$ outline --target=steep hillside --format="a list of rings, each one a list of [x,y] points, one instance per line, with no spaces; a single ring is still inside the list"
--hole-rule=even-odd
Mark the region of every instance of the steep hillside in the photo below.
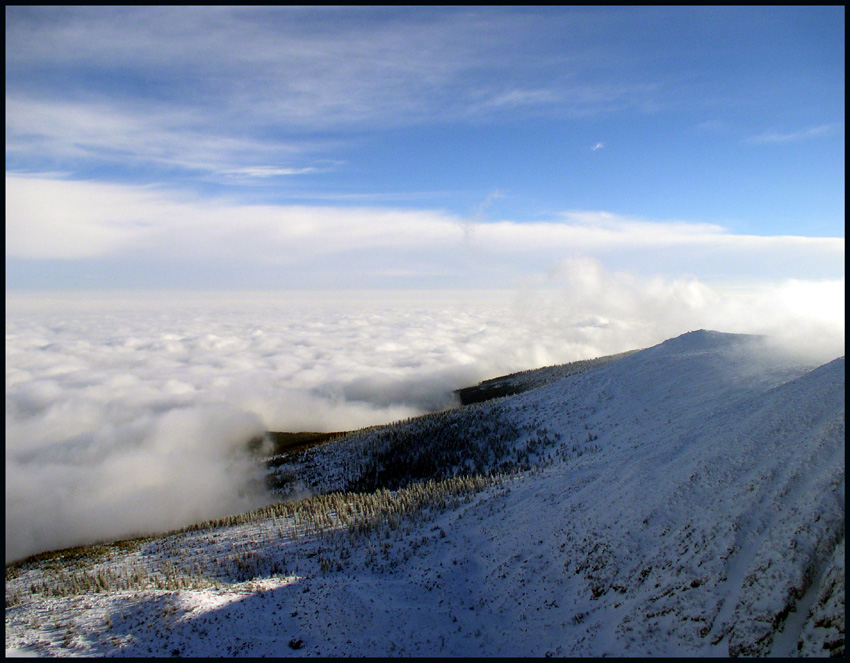
[[[814,368],[770,351],[762,338],[699,331],[515,395],[352,435],[310,448],[284,470],[296,477],[298,489],[322,494],[163,537],[50,555],[7,568],[6,651],[103,655],[352,655],[601,656],[844,655],[844,357]]]

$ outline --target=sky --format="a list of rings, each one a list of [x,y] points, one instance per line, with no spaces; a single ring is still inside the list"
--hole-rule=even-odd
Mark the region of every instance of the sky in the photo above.
[[[844,278],[844,7],[693,8],[559,7],[256,8],[198,7],[6,7],[6,286],[9,290],[195,290],[508,289],[552,286],[565,261],[591,259],[638,277],[689,278],[727,286]]]

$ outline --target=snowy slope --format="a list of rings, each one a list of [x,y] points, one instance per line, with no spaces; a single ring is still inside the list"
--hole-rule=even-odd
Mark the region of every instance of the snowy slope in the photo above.
[[[806,366],[770,350],[763,339],[700,330],[618,360],[524,393],[395,427],[389,432],[372,431],[311,450],[299,471],[327,474],[324,489],[342,488],[375,457],[384,466],[416,432],[428,432],[419,445],[454,443],[468,433],[478,464],[522,456],[514,472],[481,489],[380,519],[380,507],[361,507],[378,526],[339,528],[344,507],[336,503],[326,525],[307,525],[293,516],[262,517],[111,549],[75,568],[69,558],[7,569],[6,652],[99,655],[348,655],[589,656],[612,655],[826,655],[844,652],[844,357],[819,367]],[[132,568],[153,576],[174,566],[186,569],[185,589],[155,589],[138,577],[125,585],[105,577],[103,592],[54,597],[43,588],[74,568],[126,578]],[[404,483],[385,499],[409,503],[412,488]],[[464,473],[456,465],[443,478]]]

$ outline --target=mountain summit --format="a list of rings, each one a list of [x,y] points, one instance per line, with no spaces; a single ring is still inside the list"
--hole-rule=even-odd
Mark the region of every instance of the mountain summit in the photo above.
[[[765,337],[756,335],[726,333],[701,329],[685,333],[663,342],[657,347],[674,352],[681,352],[707,350],[732,346],[740,343],[753,342]]]
[[[104,552],[81,571],[100,579],[85,596],[55,589],[57,560],[29,562],[7,571],[7,646],[50,653],[222,655],[421,656],[805,656],[844,655],[845,358],[820,366],[803,366],[769,350],[759,337],[699,330],[604,364],[588,364],[520,393],[359,433],[312,448],[283,468],[318,496],[227,522],[209,523],[129,548]],[[177,580],[157,588],[144,584],[167,568]]]

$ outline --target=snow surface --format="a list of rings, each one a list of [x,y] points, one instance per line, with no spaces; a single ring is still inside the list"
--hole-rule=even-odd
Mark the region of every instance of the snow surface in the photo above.
[[[204,567],[238,550],[242,560],[261,559],[258,572],[181,590],[129,589],[48,598],[32,591],[56,571],[36,562],[7,572],[6,655],[215,656],[614,656],[844,655],[844,357],[814,368],[771,351],[761,338],[702,331],[689,333],[617,361],[514,396],[471,406],[452,416],[510,422],[514,445],[522,446],[533,436],[546,440],[530,470],[514,474],[443,509],[430,508],[360,536],[336,529],[337,539],[292,529],[278,517],[172,535],[90,562],[98,569],[159,568],[171,559]],[[314,449],[302,466],[338,477],[370,448],[368,432]]]

